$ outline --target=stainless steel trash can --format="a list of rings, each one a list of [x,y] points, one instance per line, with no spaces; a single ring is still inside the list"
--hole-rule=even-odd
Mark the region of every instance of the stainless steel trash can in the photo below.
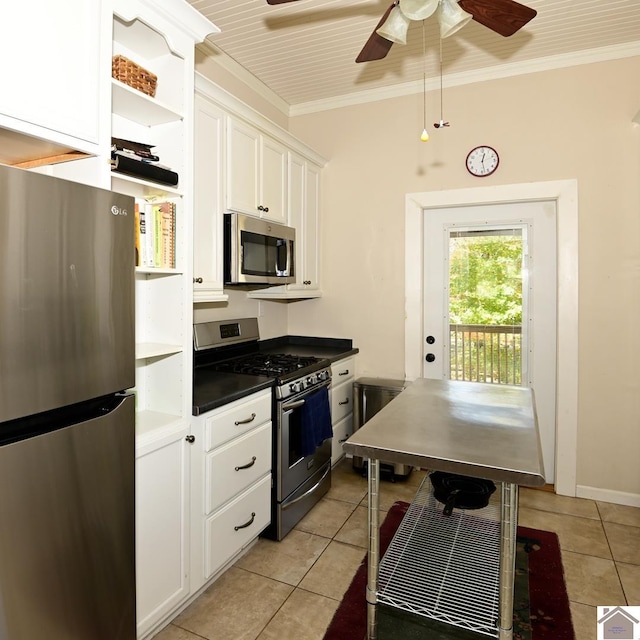
[[[360,428],[402,391],[405,387],[405,381],[396,379],[376,378],[363,377],[356,380],[353,384],[354,418],[354,429]],[[407,477],[411,472],[413,467],[399,463],[387,463],[381,460],[381,473],[391,473],[395,477]],[[353,468],[358,471],[364,473],[366,469],[366,462],[361,456],[353,456]],[[388,425],[392,429],[394,425]]]

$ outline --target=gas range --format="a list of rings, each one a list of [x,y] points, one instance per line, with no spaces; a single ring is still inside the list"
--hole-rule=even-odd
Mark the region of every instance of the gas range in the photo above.
[[[275,378],[272,399],[272,472],[271,525],[261,534],[280,541],[329,489],[331,484],[332,429],[329,390],[331,382],[330,360],[305,355],[301,356],[288,353],[272,353],[270,349],[260,350],[257,318],[238,319],[194,324],[194,383],[202,372],[206,378],[209,371]]]
[[[258,342],[258,325],[256,317],[237,320],[217,321],[194,324],[194,352],[196,369],[201,368],[222,372],[243,374],[275,378],[275,397],[279,400],[288,398],[321,385],[331,379],[330,361],[318,357],[279,353],[266,353],[261,351]]]

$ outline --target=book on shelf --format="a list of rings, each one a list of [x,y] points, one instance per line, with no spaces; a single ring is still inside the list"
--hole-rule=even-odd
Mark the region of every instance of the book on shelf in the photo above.
[[[135,266],[142,266],[141,240],[141,233],[142,233],[140,216],[139,205],[136,201],[134,209],[134,217],[135,223],[134,227],[135,239]]]
[[[140,266],[150,268],[176,268],[176,203],[169,201],[149,202],[135,203],[138,209],[137,224],[140,241]]]

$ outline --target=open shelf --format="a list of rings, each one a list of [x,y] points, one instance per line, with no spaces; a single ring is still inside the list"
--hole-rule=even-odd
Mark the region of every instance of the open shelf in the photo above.
[[[135,121],[148,127],[182,120],[182,114],[153,98],[117,80],[112,78],[112,108],[113,112],[129,120]]]
[[[175,354],[183,351],[183,346],[180,344],[152,343],[141,343],[136,345],[136,359],[138,360],[161,357]]]
[[[450,516],[443,516],[443,505],[436,501],[431,490],[431,482],[427,474],[380,564],[378,602],[406,612],[493,637],[498,637],[500,545],[500,505],[490,503],[486,508],[472,511],[454,510]]]

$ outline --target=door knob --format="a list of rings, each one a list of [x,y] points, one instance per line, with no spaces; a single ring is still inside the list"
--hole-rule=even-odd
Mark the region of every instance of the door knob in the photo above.
[[[425,358],[427,362],[429,362],[430,363],[435,361],[436,357],[433,353],[428,353]]]

